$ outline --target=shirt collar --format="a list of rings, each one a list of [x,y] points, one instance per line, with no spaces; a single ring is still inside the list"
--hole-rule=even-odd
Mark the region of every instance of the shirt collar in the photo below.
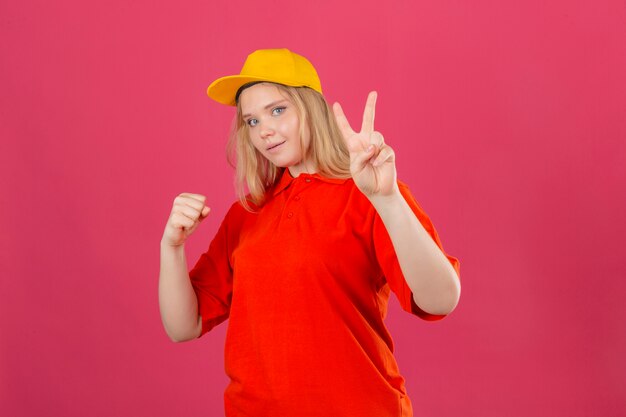
[[[302,180],[311,179],[319,180],[325,182],[333,184],[342,184],[346,182],[348,178],[331,178],[323,176],[318,173],[308,174],[310,173],[301,173],[298,177],[294,178],[290,173],[289,169],[285,168],[282,173],[281,177],[275,185],[273,192],[274,197],[285,189],[294,181],[298,179]]]

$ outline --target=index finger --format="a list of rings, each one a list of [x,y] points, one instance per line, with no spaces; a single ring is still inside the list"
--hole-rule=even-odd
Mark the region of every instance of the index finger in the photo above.
[[[341,106],[338,102],[335,102],[333,106],[334,115],[337,122],[339,128],[345,140],[355,134],[350,125],[345,115]]]
[[[377,91],[371,91],[368,96],[365,107],[364,111],[361,132],[373,132],[374,128],[375,108],[377,96]]]
[[[194,199],[199,201],[203,203],[206,201],[206,196],[200,194],[183,192],[183,193],[180,194],[181,197],[185,197]]]

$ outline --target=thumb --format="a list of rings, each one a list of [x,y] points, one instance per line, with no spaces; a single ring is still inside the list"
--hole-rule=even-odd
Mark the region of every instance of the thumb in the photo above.
[[[204,207],[203,208],[201,212],[200,219],[200,220],[204,220],[202,219],[206,218],[210,211],[210,208],[206,206]]]

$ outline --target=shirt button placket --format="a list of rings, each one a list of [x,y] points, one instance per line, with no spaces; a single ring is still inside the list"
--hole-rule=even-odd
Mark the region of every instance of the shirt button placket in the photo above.
[[[293,218],[294,214],[292,211],[289,211],[286,216],[289,219]],[[298,195],[297,195],[293,197],[294,202],[295,201],[298,201],[302,198]],[[311,183],[311,178],[306,178],[304,179],[305,183]]]

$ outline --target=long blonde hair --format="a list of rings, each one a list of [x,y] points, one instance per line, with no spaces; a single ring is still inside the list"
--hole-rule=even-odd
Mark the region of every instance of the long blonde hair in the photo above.
[[[305,150],[303,159],[314,164],[319,174],[331,178],[350,178],[349,153],[332,111],[323,96],[315,90],[305,87],[291,87],[280,84],[270,83],[278,88],[294,105],[300,119],[299,132],[302,149]],[[227,148],[228,161],[235,169],[235,188],[241,204],[249,211],[253,211],[252,204],[258,208],[266,202],[267,193],[279,179],[285,168],[275,166],[256,150],[250,139],[248,125],[243,118],[241,106],[238,99],[236,116],[232,125]],[[305,149],[303,140],[306,126],[310,133],[310,145]]]

